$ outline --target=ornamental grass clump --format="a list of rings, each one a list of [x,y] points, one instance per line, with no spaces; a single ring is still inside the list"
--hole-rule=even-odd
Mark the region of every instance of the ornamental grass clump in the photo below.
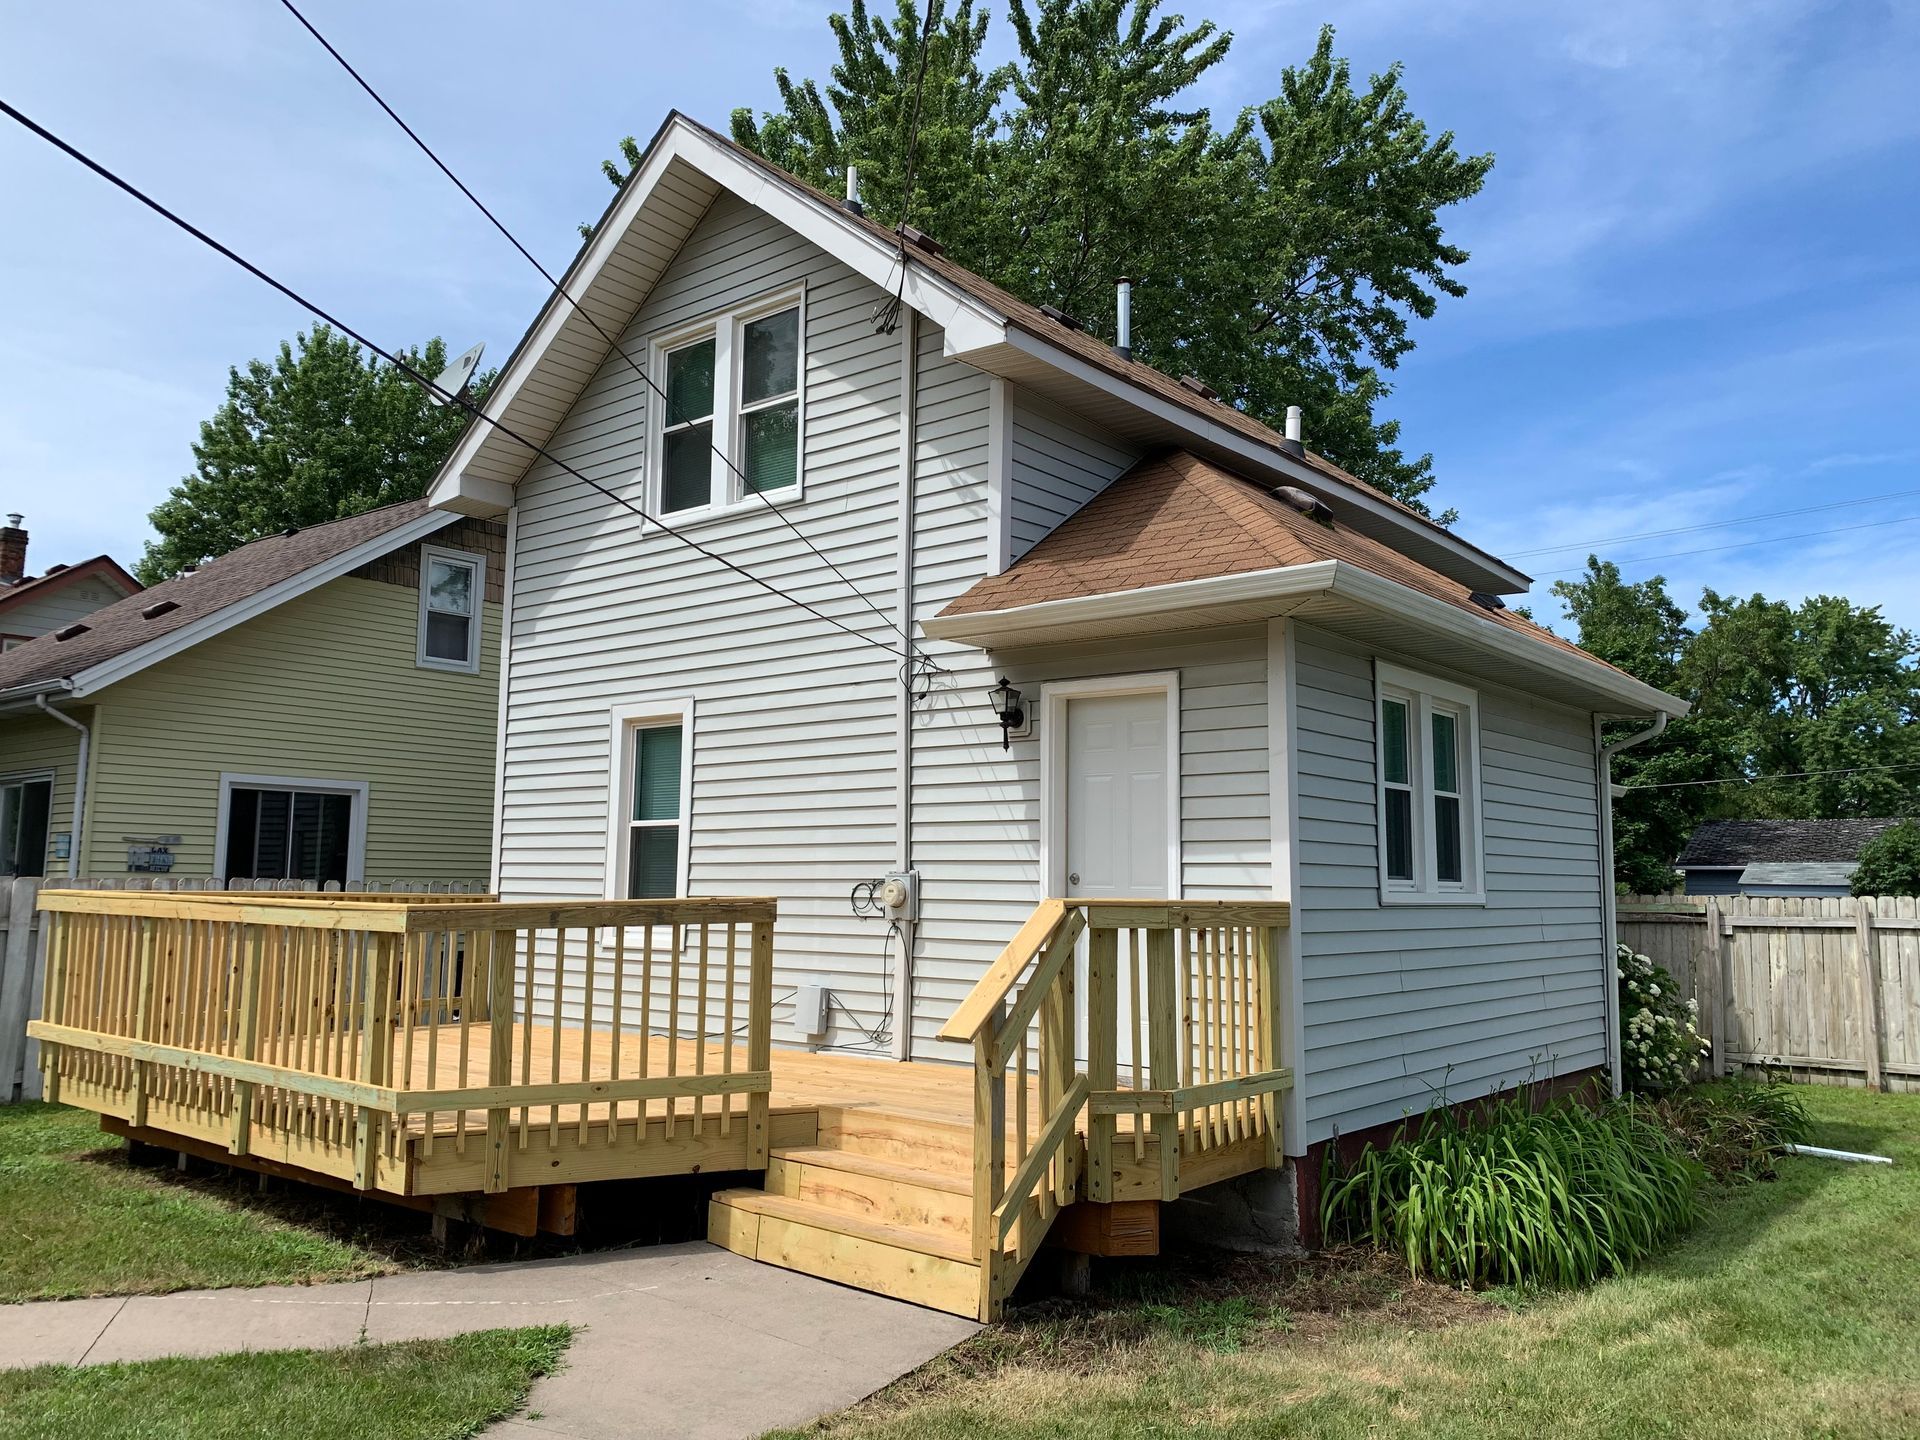
[[[1620,992],[1621,1040],[1624,1088],[1642,1094],[1664,1094],[1689,1084],[1711,1047],[1698,1031],[1698,1003],[1681,997],[1676,982],[1664,968],[1625,945],[1616,946],[1616,974]]]
[[[1580,1286],[1627,1268],[1694,1223],[1703,1169],[1631,1099],[1593,1109],[1565,1099],[1535,1109],[1523,1094],[1462,1118],[1449,1108],[1432,1111],[1413,1128],[1402,1126],[1387,1147],[1368,1146],[1344,1172],[1330,1165],[1321,1210],[1328,1236],[1366,1241],[1401,1253],[1414,1274],[1467,1287],[1506,1285],[1525,1289]]]
[[[1699,1086],[1649,1102],[1650,1111],[1715,1180],[1728,1184],[1773,1177],[1775,1161],[1788,1145],[1807,1142],[1813,1127],[1804,1103],[1793,1086],[1770,1080],[1763,1082],[1737,1077],[1709,1085]]]

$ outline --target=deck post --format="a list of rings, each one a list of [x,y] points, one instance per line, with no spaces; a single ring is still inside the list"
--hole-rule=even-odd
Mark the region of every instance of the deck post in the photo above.
[[[1279,958],[1283,950],[1278,927],[1262,926],[1256,929],[1256,958],[1258,978],[1258,1022],[1261,1053],[1257,1067],[1264,1071],[1284,1068],[1284,1007],[1279,984]],[[1282,1139],[1283,1112],[1280,1092],[1270,1091],[1261,1098],[1265,1136],[1265,1162],[1268,1169],[1278,1168],[1282,1161]]]
[[[65,912],[43,912],[42,924],[53,926],[47,940],[47,962],[41,1008],[43,1017],[53,1024],[67,1024],[66,1003],[67,981],[73,917]],[[61,1045],[43,1040],[41,1044],[42,1096],[48,1104],[59,1104]]]
[[[756,920],[752,927],[750,973],[749,1020],[747,1070],[771,1075],[771,1022],[774,924],[772,920]],[[747,1169],[764,1170],[769,1165],[769,1091],[760,1089],[748,1095]],[[641,1106],[641,1130],[645,1130],[645,1105]],[[706,1023],[704,1015],[700,1022],[703,1028]]]
[[[1116,1091],[1118,1030],[1117,979],[1118,929],[1109,923],[1089,927],[1088,954],[1088,1074],[1090,1093],[1095,1096]],[[1088,1198],[1100,1203],[1113,1201],[1113,1143],[1117,1117],[1088,1108]]]
[[[996,1306],[997,1261],[1001,1250],[994,1216],[1004,1193],[1006,1178],[1006,1067],[994,1065],[993,1042],[1007,1010],[1003,1001],[996,1005],[975,1036],[973,1130],[973,1188],[972,1235],[973,1253],[980,1266],[980,1314],[982,1321],[993,1319]]]
[[[486,1000],[489,1041],[488,1086],[503,1095],[510,1086],[515,1017],[514,990],[518,930],[472,931],[476,943],[482,934],[487,935],[487,971]],[[487,1110],[487,1164],[483,1188],[486,1194],[503,1193],[508,1187],[507,1158],[510,1106],[496,1103]]]
[[[251,1061],[257,1057],[261,970],[263,965],[265,926],[249,923],[242,931],[240,1001],[235,1042],[236,1058]],[[237,1079],[233,1082],[231,1124],[228,1148],[235,1155],[245,1156],[249,1153],[254,1093],[254,1082]]]
[[[370,937],[365,957],[361,1081],[369,1085],[384,1087],[391,1082],[391,1070],[395,956],[400,937],[384,933]],[[362,1104],[357,1114],[355,1153],[355,1187],[362,1190],[373,1189],[377,1175],[377,1151],[385,1126],[385,1114]]]
[[[1155,1090],[1170,1091],[1178,1089],[1179,1022],[1175,965],[1175,938],[1173,929],[1156,927],[1146,933],[1148,1040],[1151,1083]],[[1161,1198],[1168,1202],[1179,1198],[1179,1116],[1170,1112],[1151,1115],[1151,1130],[1158,1141]],[[1134,1123],[1138,1126],[1142,1118],[1136,1115]]]
[[[152,1021],[157,921],[151,917],[143,917],[140,923],[135,1002],[132,1032],[136,1040],[151,1040],[150,1028]],[[132,1098],[131,1123],[137,1128],[145,1128],[147,1119],[148,1063],[137,1058],[131,1066]]]

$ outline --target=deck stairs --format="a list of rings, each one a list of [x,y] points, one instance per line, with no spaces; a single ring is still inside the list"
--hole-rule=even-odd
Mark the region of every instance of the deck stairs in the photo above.
[[[709,1239],[722,1247],[760,1261],[971,1318],[982,1310],[982,1279],[971,1236],[973,1201],[971,1128],[946,1119],[861,1106],[822,1110],[814,1144],[773,1147],[763,1189],[734,1188],[714,1195],[709,1212]]]

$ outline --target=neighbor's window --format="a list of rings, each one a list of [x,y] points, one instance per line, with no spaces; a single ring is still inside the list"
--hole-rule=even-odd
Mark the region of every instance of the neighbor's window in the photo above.
[[[33,777],[0,781],[0,876],[44,876],[52,787],[51,778]]]
[[[288,879],[346,884],[350,871],[355,795],[349,792],[234,786],[228,790],[224,879]]]
[[[638,725],[631,729],[630,771],[631,779],[626,861],[628,898],[672,898],[679,893],[680,866],[683,843],[682,788],[684,728],[680,723]]]
[[[417,660],[420,666],[469,672],[478,671],[480,655],[480,607],[484,592],[484,560],[480,555],[421,547],[421,607]]]
[[[740,504],[752,493],[767,494],[798,487],[800,450],[801,308],[796,298],[727,313],[655,345],[654,374],[663,375],[663,395],[655,395],[654,501],[664,515]]]
[[[1376,665],[1380,867],[1382,900],[1393,902],[1475,901],[1484,898],[1477,791],[1477,699],[1472,690],[1381,663]]]

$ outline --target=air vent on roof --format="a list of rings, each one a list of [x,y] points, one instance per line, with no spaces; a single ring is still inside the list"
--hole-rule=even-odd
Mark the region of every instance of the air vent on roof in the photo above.
[[[64,641],[76,638],[89,632],[90,627],[83,623],[74,623],[54,632],[55,641]]]
[[[1217,399],[1217,392],[1198,377],[1189,374],[1181,376],[1178,383],[1183,387],[1205,399],[1212,400]]]
[[[1039,306],[1042,314],[1055,322],[1069,329],[1078,330],[1082,328],[1080,321],[1066,312],[1050,304]]]
[[[142,618],[153,620],[180,608],[179,602],[169,599],[164,599],[141,609]]]
[[[65,563],[58,563],[49,567],[45,573],[46,578],[60,573],[68,569],[69,565]]]
[[[1483,608],[1496,611],[1501,611],[1507,608],[1504,600],[1499,596],[1488,592],[1474,591],[1468,596],[1471,602]]]
[[[290,538],[300,533],[300,527],[296,526],[288,526],[280,533],[283,538]]]
[[[938,256],[944,254],[944,247],[929,235],[909,225],[902,224],[897,226],[895,233],[908,243],[929,254]]]
[[[1331,508],[1311,492],[1292,486],[1275,487],[1272,493],[1281,502],[1318,523],[1329,526],[1333,524],[1334,517]]]

